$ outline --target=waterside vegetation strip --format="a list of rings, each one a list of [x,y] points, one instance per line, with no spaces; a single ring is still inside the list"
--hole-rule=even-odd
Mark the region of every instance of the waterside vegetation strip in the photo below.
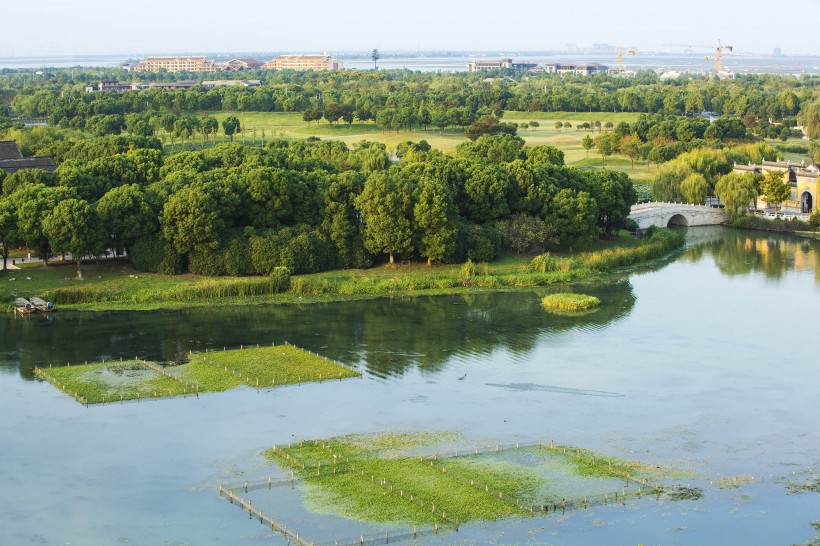
[[[189,363],[175,366],[162,366],[156,363],[138,359],[35,369],[36,375],[48,381],[84,405],[195,395],[208,392],[220,392],[244,385],[256,388],[270,388],[283,385],[361,377],[360,372],[316,354],[287,344],[281,345],[191,354]]]
[[[518,289],[600,279],[604,275],[622,268],[634,266],[662,258],[683,245],[685,235],[674,230],[656,229],[644,240],[636,240],[624,232],[615,241],[616,247],[564,257],[544,254],[532,259],[510,256],[494,262],[429,267],[417,265],[338,271],[288,277],[216,278],[135,273],[130,269],[99,268],[98,279],[92,273],[83,281],[67,280],[61,268],[34,269],[17,272],[0,286],[0,301],[5,300],[10,308],[13,295],[37,291],[63,307],[86,310],[182,308],[198,305],[229,305],[253,303],[306,303],[314,301],[346,300],[418,294],[439,294]]]

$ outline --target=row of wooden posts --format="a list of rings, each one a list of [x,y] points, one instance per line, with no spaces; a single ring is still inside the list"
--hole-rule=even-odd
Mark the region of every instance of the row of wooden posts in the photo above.
[[[250,519],[259,519],[260,524],[270,526],[271,530],[278,532],[284,536],[287,541],[303,546],[314,546],[314,542],[308,542],[300,536],[298,532],[293,531],[283,524],[275,520],[272,516],[264,514],[261,510],[255,509],[251,500],[243,498],[232,491],[234,490],[219,485],[219,495],[227,499],[231,504],[235,504],[248,514]],[[336,546],[342,543],[353,545],[358,544],[362,546],[366,543],[380,542],[383,535],[385,544],[389,544],[391,540],[391,535],[388,529],[384,534],[366,538],[362,533],[358,539],[349,539],[344,541],[334,540]],[[412,532],[394,533],[392,537],[393,541],[412,538],[416,540],[419,536],[440,532],[440,527],[438,523],[434,523],[431,529],[426,532],[418,530],[417,526],[413,526]],[[249,492],[247,481],[244,486],[245,492]],[[267,482],[271,484],[271,477]]]
[[[55,378],[44,369],[35,367],[35,374],[50,382],[84,406],[88,407],[90,403],[88,399],[81,396],[79,393],[70,391],[68,387]],[[195,389],[193,393],[198,397],[199,389],[196,384],[187,384],[154,363],[143,360],[136,356],[134,360],[146,368],[171,378],[189,388]],[[118,402],[122,403],[126,401],[121,394],[118,401],[115,397],[110,400],[103,396],[102,402],[96,402],[101,404]],[[165,397],[160,395],[154,390],[152,399],[159,399]],[[169,390],[168,399],[177,396]],[[138,392],[136,400],[139,402],[141,398]],[[67,362],[66,367],[71,367],[70,362]],[[105,359],[101,359],[101,363],[106,363]],[[188,395],[184,389],[183,396]],[[88,365],[88,361],[84,361],[84,365]],[[49,364],[49,370],[53,365]],[[121,356],[120,362],[124,361]]]
[[[506,499],[501,491],[493,493],[488,486],[482,486],[473,480],[469,480],[470,486],[482,488],[526,512],[533,513],[565,512],[569,509],[586,509],[593,505],[601,505],[617,502],[623,503],[630,497],[641,497],[645,494],[658,495],[663,491],[657,483],[648,491],[643,490],[647,481],[639,482],[627,476],[626,483],[619,492],[604,493],[600,498],[585,496],[579,500],[551,500],[537,504],[523,503],[520,498],[513,501]],[[475,455],[480,452],[486,453],[493,452],[499,453],[507,449],[538,446],[539,450],[546,449],[582,459],[583,450],[575,449],[575,453],[565,446],[557,446],[551,441],[549,445],[539,442],[530,444],[518,444],[503,447],[499,444],[491,448],[467,450],[450,454],[443,457],[441,454],[419,458],[447,474],[447,470],[443,463],[450,458]],[[369,481],[385,489],[385,494],[398,494],[401,498],[420,506],[430,508],[431,512],[453,527],[457,531],[460,523],[447,515],[445,510],[436,507],[434,503],[426,503],[408,491],[397,489],[384,478],[377,480],[375,475],[370,474]],[[272,450],[295,467],[304,470],[316,470],[320,476],[322,464],[309,465],[287,452],[295,446],[289,443],[287,448],[274,446]],[[363,468],[356,469],[355,464],[350,464],[350,469],[341,469],[342,472],[352,472],[364,480],[368,480],[368,475]],[[321,441],[311,441],[311,445],[320,446],[333,456],[336,455],[330,446]],[[340,459],[336,456],[331,464],[325,464],[336,473]],[[266,484],[251,486],[246,481],[243,488],[247,494],[249,487],[256,489]],[[638,486],[637,491],[626,491],[631,482]],[[297,478],[292,470],[289,482],[293,486]],[[269,490],[273,486],[273,480],[269,477],[266,485]],[[456,475],[449,474],[463,483],[468,482]],[[384,541],[389,543],[390,535],[386,532]],[[598,464],[594,454],[591,458],[592,464]],[[356,541],[352,539],[344,543],[356,545]],[[377,539],[368,539],[368,543],[381,542]],[[433,528],[436,533],[440,529],[437,522]],[[303,439],[296,445],[301,446],[306,445]],[[361,535],[361,545],[365,543],[364,535]],[[415,527],[412,538],[416,537]],[[288,483],[286,479],[281,483]],[[440,461],[442,466],[437,466]]]
[[[299,348],[286,341],[282,344],[292,346],[313,356],[324,360],[328,362],[357,373],[362,379],[363,375],[362,372],[350,367],[308,350]],[[249,386],[254,386],[254,384],[248,375],[243,375],[239,372],[230,368],[223,364],[223,368],[225,372],[230,373]],[[255,378],[255,388],[258,390],[263,385],[260,381],[258,377]],[[337,379],[341,381],[343,379],[340,372],[338,378],[327,377],[327,380]],[[295,383],[300,384],[304,382],[300,376]],[[271,386],[276,387],[275,378],[272,378]],[[319,376],[319,382],[325,381],[321,374]],[[240,345],[240,350],[244,350],[244,345]],[[275,348],[275,341],[270,345]],[[257,342],[256,348],[261,348]],[[228,350],[224,346],[223,351]],[[206,355],[208,351],[206,348]]]
[[[51,375],[47,373],[45,369],[35,367],[34,374],[48,381],[73,398],[82,405],[88,407],[89,401],[78,394],[80,393],[70,391],[67,386],[64,385]]]
[[[436,510],[435,502],[427,502],[402,489],[396,490],[385,478],[381,478],[378,481],[379,486],[385,489],[387,493],[396,494],[401,498],[424,508],[429,507],[431,511],[434,515],[451,524],[458,530],[460,524],[456,519],[447,516],[446,511],[442,510]],[[272,450],[291,464],[306,471],[308,466],[297,458],[292,456],[283,449],[273,446]],[[351,464],[349,472],[367,481],[367,476],[364,469],[357,470],[355,465]],[[311,470],[315,468],[318,476],[321,476],[321,463],[315,467],[311,467]],[[370,483],[376,483],[375,475],[370,475]],[[331,465],[336,473],[335,464]]]
[[[461,451],[456,450],[452,452],[435,454],[427,457],[428,460],[447,459],[491,453],[498,453],[509,450],[534,447],[538,447],[540,451],[546,449],[553,452],[560,453],[564,455],[572,455],[572,451],[575,451],[574,456],[576,460],[581,461],[586,454],[586,450],[556,444],[552,439],[548,445],[542,439],[536,442],[518,443],[505,445],[497,444],[494,446],[482,448],[477,448]],[[648,486],[650,482],[645,478],[634,478],[628,470],[625,470],[616,474],[611,462],[607,461],[608,469],[610,473],[626,480],[627,486],[631,483],[638,486]],[[589,455],[588,462],[595,466],[600,463],[594,453]],[[660,484],[655,484],[656,489],[660,487]]]
[[[230,490],[225,490],[221,484],[219,487],[219,495],[228,499],[231,504],[236,504],[241,508],[248,513],[249,517],[257,517],[261,524],[265,524],[270,526],[271,530],[281,533],[290,542],[303,546],[313,546],[309,543],[299,537],[299,534],[288,529],[285,525],[274,520],[273,517],[266,515],[260,510],[254,509],[250,500],[246,500],[236,495]]]
[[[136,356],[134,360],[146,368],[177,381],[184,386],[183,397],[187,395],[187,389],[192,389],[191,394],[198,398],[200,386],[193,382],[186,382],[155,363],[147,361]],[[71,391],[42,368],[35,367],[35,374],[49,381],[82,405],[89,407],[90,401],[76,392]],[[312,355],[357,373],[363,378],[362,372],[318,354],[307,350],[301,349]],[[223,365],[224,371],[233,375],[248,385],[252,387],[251,378]],[[121,394],[118,401],[115,397],[110,401],[104,397],[101,403],[116,402],[124,402],[124,398]],[[154,391],[152,399],[164,398]],[[259,379],[255,377],[256,389],[261,387]],[[168,398],[179,396],[169,391]],[[276,387],[275,378],[273,378],[271,387]],[[140,396],[138,392],[136,400],[140,402]],[[286,340],[283,345],[292,345]],[[240,350],[244,350],[244,345],[240,345]],[[340,372],[338,379],[343,380]],[[101,359],[101,363],[106,363],[105,359]],[[257,342],[256,349],[261,346]],[[65,366],[70,367],[70,361]],[[301,378],[296,383],[302,383]],[[324,380],[320,375],[320,382]],[[271,346],[276,346],[274,341]],[[224,346],[223,351],[228,350]],[[121,356],[120,362],[124,361]],[[86,366],[88,361],[83,362]],[[49,363],[49,368],[53,367]],[[206,349],[205,353],[210,352]]]
[[[194,382],[185,382],[175,375],[171,373],[166,369],[158,364],[137,358],[138,363],[139,362],[147,368],[161,375],[163,375],[183,384],[186,388],[191,388],[198,397],[200,386]]]
[[[492,491],[489,486],[448,473],[445,465],[437,466],[440,455],[434,455],[429,457],[419,457],[420,461],[427,461],[430,465],[460,482],[486,492],[515,507],[529,513],[556,511],[574,507],[587,508],[592,504],[607,504],[611,502],[624,502],[628,496],[627,489],[631,482],[639,487],[635,495],[639,497],[644,494],[644,486],[648,484],[647,480],[637,481],[627,474],[625,485],[620,492],[605,493],[597,502],[584,495],[582,500],[574,502],[563,499],[559,502],[553,500],[535,504],[523,502],[520,498],[513,500],[505,497],[502,491]],[[284,449],[274,446],[272,450],[293,466],[304,471],[316,471],[316,476],[322,475],[322,466],[321,462],[316,465],[307,465]],[[491,448],[467,450],[462,452],[457,451],[444,457],[442,461],[453,458],[491,452],[499,453],[513,447],[497,445]],[[552,440],[547,446],[542,442],[526,444],[522,447],[533,447],[537,445],[540,449],[547,449],[560,452],[565,455],[571,455],[566,446],[556,446]],[[361,467],[357,473],[354,463],[347,469],[337,467],[338,459],[334,458],[331,466],[334,474],[352,472],[365,478],[365,472]],[[416,502],[417,498],[401,489],[399,493],[400,497]],[[395,493],[393,486],[383,477],[379,482],[382,487],[391,487],[389,492]],[[331,447],[314,440],[313,445],[319,445],[335,457]],[[441,517],[457,526],[459,522],[446,518],[446,512],[442,510]],[[660,494],[662,490],[659,484],[655,484],[652,493]],[[576,448],[574,456],[581,461],[582,450]],[[593,454],[591,464],[597,464],[597,460]],[[516,443],[513,448],[520,449],[522,444]],[[371,474],[371,482],[375,482],[375,476]],[[431,508],[435,513],[435,506],[431,502]],[[304,440],[300,440],[299,445],[304,445]],[[292,444],[288,444],[288,449],[292,449]],[[292,472],[291,480],[295,479]],[[419,501],[423,507],[424,501]]]

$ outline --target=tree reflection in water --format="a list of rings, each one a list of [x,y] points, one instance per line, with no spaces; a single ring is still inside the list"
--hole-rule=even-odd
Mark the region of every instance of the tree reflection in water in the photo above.
[[[512,292],[390,298],[339,303],[192,309],[184,311],[76,313],[64,312],[49,322],[39,315],[24,321],[11,316],[0,318],[0,372],[18,370],[25,377],[32,377],[34,365],[42,366],[136,357],[164,361],[181,361],[187,352],[243,345],[289,342],[346,363],[363,364],[369,373],[383,377],[401,375],[413,367],[429,372],[438,371],[451,357],[485,355],[502,348],[517,355],[530,351],[541,336],[577,328],[600,328],[626,315],[635,303],[631,284],[626,280],[595,286],[585,286],[583,292],[599,297],[604,303],[594,313],[578,317],[553,315],[544,311],[540,301],[549,289]]]

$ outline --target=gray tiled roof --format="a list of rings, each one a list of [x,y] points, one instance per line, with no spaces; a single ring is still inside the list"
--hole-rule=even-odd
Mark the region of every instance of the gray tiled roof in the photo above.
[[[49,172],[53,172],[57,169],[57,165],[51,157],[27,157],[29,158],[5,159],[0,159],[0,169],[9,173],[13,173],[23,169],[40,169]]]
[[[0,160],[19,159],[23,157],[15,141],[0,141]]]

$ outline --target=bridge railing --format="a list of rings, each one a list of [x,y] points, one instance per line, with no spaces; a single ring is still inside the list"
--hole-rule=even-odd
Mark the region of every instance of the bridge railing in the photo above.
[[[752,213],[756,215],[771,219],[792,220],[802,220],[807,221],[811,218],[809,213],[795,213],[773,212],[766,211],[760,210],[753,210]]]
[[[719,205],[704,205],[682,202],[671,202],[661,201],[657,202],[653,201],[648,201],[636,204],[631,207],[631,212],[636,212],[644,210],[649,210],[659,208],[682,207],[682,206],[691,207],[698,207],[706,209],[719,208]]]

